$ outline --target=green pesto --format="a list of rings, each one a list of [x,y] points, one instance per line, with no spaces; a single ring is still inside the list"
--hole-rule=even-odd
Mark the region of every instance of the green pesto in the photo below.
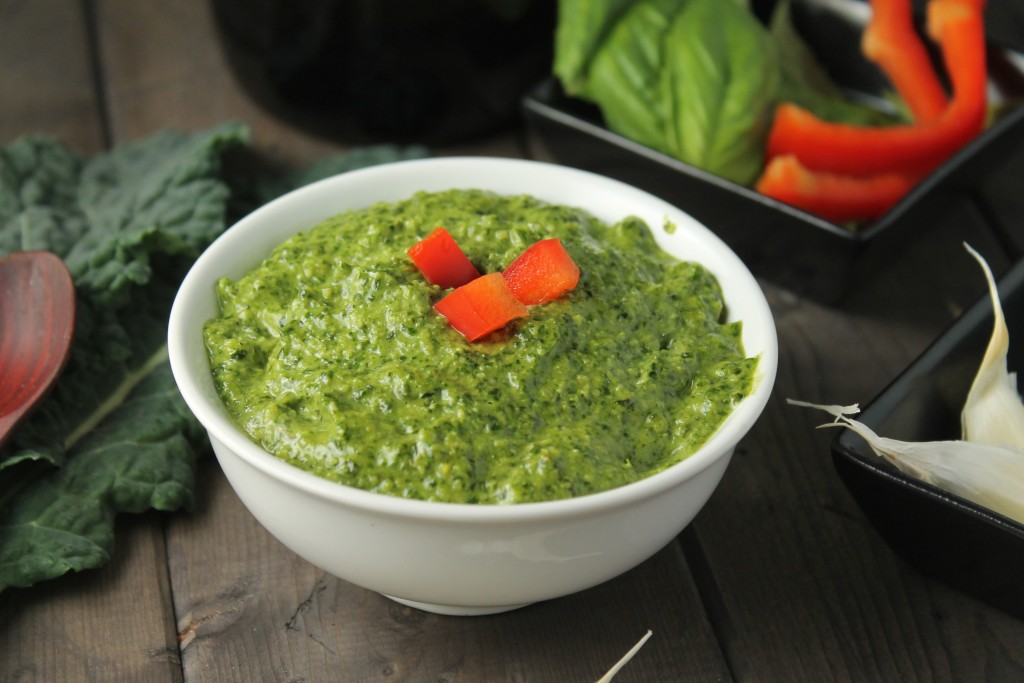
[[[204,326],[214,384],[235,421],[271,454],[322,477],[383,494],[428,500],[475,503],[514,503],[574,497],[631,483],[674,464],[700,447],[751,388],[757,360],[743,354],[740,323],[723,323],[723,302],[717,280],[699,264],[679,261],[657,247],[645,223],[633,217],[607,226],[579,209],[547,204],[530,196],[504,196],[478,191],[450,190],[342,214],[282,243],[262,264],[236,282],[221,280],[216,287],[222,314]],[[407,257],[405,250],[440,224],[446,227],[481,272],[499,271],[535,240],[558,236],[581,269],[579,285],[563,299],[531,308],[529,318],[481,343],[469,344],[431,308],[446,292],[427,283]]]

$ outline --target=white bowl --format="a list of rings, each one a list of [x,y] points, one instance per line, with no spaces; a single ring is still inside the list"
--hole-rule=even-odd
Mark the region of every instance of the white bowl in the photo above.
[[[400,162],[347,173],[301,188],[262,207],[231,227],[202,254],[184,280],[170,315],[168,344],[172,371],[185,401],[208,432],[214,451],[231,485],[257,520],[276,538],[306,560],[336,576],[409,605],[444,614],[481,614],[498,612],[583,590],[612,578],[641,563],[671,541],[698,513],[720,481],[735,447],[761,414],[773,386],[777,364],[777,340],[772,314],[754,277],[723,241],[682,211],[647,193],[608,178],[555,165],[514,159],[447,158]],[[404,199],[421,190],[436,191],[456,188],[486,189],[505,194],[529,194],[553,203],[580,207],[609,223],[633,214],[646,220],[661,247],[678,257],[703,263],[717,276],[724,291],[730,320],[742,320],[746,354],[761,356],[754,387],[705,446],[685,460],[651,477],[616,489],[572,499],[504,506],[457,504],[416,501],[367,492],[316,477],[268,454],[233,423],[214,390],[202,335],[203,322],[218,314],[213,285],[219,277],[238,278],[261,262],[275,246],[290,236],[344,210]],[[677,226],[671,234],[661,228],[667,219]]]

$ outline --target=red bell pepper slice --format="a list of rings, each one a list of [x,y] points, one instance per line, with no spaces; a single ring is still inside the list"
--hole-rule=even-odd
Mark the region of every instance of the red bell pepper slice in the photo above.
[[[842,176],[825,172],[816,172],[805,168],[794,156],[783,156],[772,159],[754,186],[761,193],[792,205],[831,221],[839,223],[849,221],[880,218],[916,184],[916,178],[899,174],[884,174],[867,177]]]
[[[515,297],[524,304],[533,305],[541,304],[558,298],[575,287],[580,277],[580,270],[558,238],[539,240],[529,247],[507,267],[503,273],[506,282]]]
[[[510,292],[501,273],[491,273],[475,279],[455,289],[435,304],[434,309],[446,318],[449,324],[464,336],[470,342],[475,341],[505,326],[511,321],[528,315],[528,308]]]
[[[426,237],[408,249],[407,253],[415,265],[430,282],[443,288],[459,287],[481,276],[479,272],[445,228],[439,226]]]
[[[987,72],[982,0],[931,0],[927,8],[928,33],[939,43],[954,94],[950,103],[938,119],[909,126],[869,127],[827,122],[788,102],[778,106],[767,144],[768,158],[793,154],[808,168],[842,174],[863,176],[902,172],[922,174],[933,170],[977,135],[984,127],[987,102],[986,96]]]
[[[917,122],[934,121],[941,117],[948,104],[948,98],[935,70],[927,50],[914,25],[911,0],[871,0],[872,14],[863,34],[861,48],[865,56],[879,65],[908,107]]]

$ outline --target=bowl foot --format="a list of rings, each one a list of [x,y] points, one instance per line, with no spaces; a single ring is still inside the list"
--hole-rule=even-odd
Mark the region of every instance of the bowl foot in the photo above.
[[[383,594],[391,600],[410,607],[437,614],[455,616],[478,616],[501,613],[514,610],[525,606],[531,603],[478,607],[443,605],[414,601]]]

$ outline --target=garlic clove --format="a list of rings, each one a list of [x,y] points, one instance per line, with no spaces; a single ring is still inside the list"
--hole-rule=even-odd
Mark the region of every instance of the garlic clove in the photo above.
[[[965,248],[981,265],[987,281],[993,305],[994,322],[992,335],[984,356],[967,397],[961,416],[962,438],[971,442],[1024,448],[1024,405],[1017,391],[1016,375],[1007,370],[1007,356],[1009,345],[1009,334],[994,277],[985,259],[966,243]]]

